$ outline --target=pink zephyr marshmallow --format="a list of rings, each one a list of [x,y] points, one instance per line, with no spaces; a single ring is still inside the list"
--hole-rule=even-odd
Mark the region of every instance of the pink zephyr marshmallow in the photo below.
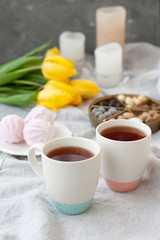
[[[54,133],[54,128],[53,124],[50,124],[50,122],[43,119],[34,119],[25,124],[23,132],[24,139],[28,145],[32,145],[36,143],[44,143],[52,139],[53,139]]]
[[[32,120],[35,119],[43,119],[49,122],[53,125],[54,124],[54,120],[52,111],[48,109],[43,106],[37,106],[35,107],[29,112],[24,121],[26,122],[24,123],[27,123]]]
[[[12,114],[8,115],[3,118],[2,119],[0,123],[0,135],[3,141],[5,141],[9,143],[18,143],[22,141],[23,140],[23,136],[24,120],[20,117],[17,115]]]

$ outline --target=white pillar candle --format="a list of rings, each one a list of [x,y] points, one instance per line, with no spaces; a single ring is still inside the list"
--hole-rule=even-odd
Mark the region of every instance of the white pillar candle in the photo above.
[[[95,49],[95,67],[98,80],[100,85],[106,87],[112,87],[117,85],[120,81],[122,77],[122,69],[123,71],[122,64],[122,47],[117,43],[111,43],[99,47]]]
[[[60,51],[61,55],[65,57],[66,58],[70,59],[74,61],[82,61],[85,57],[85,36],[83,33],[77,32],[71,32],[68,31],[64,32],[60,35],[59,40]]]

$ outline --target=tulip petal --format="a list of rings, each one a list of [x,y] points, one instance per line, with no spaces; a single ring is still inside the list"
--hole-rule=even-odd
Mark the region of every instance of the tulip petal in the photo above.
[[[37,105],[42,105],[50,109],[58,110],[58,109],[63,107],[68,104],[72,101],[72,96],[63,92],[59,89],[50,89],[45,90],[40,91],[37,96]]]
[[[47,88],[52,86],[54,88],[58,88],[62,90],[64,92],[70,93],[72,96],[72,101],[69,103],[72,105],[78,105],[82,103],[82,100],[81,96],[77,90],[70,86],[70,85],[63,82],[58,82],[50,80],[46,85],[46,89]]]
[[[49,62],[56,63],[67,68],[73,68],[74,66],[74,62],[63,57],[58,55],[53,55],[51,56],[47,56],[44,61],[45,63],[46,61]]]
[[[75,79],[71,81],[70,82],[69,84],[79,92],[82,97],[82,98],[86,99],[91,98],[98,94],[100,91],[100,90],[95,83],[92,82],[88,80],[82,79]]]
[[[55,47],[53,48],[48,50],[45,55],[45,58],[48,58],[56,55],[60,55],[60,53],[57,47]]]
[[[73,105],[77,105],[81,103],[82,101],[82,99],[79,93],[73,88],[69,85],[65,83],[59,82],[54,81],[50,80],[45,85],[43,90],[38,93],[37,98],[37,103],[38,105],[42,105],[50,109],[58,110],[60,108],[65,106],[69,104]]]
[[[54,76],[56,80],[57,77],[62,77],[60,78],[65,79],[78,73],[77,72],[75,69],[73,69],[67,68],[58,64],[46,61],[45,63],[45,60],[42,64],[42,72],[45,78],[48,79],[54,79]]]

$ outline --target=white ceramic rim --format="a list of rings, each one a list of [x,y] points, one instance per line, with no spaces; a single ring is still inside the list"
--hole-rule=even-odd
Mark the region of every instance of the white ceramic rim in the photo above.
[[[66,137],[64,138],[60,138],[52,140],[46,143],[42,148],[42,156],[49,161],[56,162],[60,164],[65,164],[69,165],[83,163],[90,161],[92,161],[93,158],[97,157],[100,153],[100,146],[94,141],[90,139],[79,137]],[[70,146],[82,148],[87,150],[94,154],[93,155],[93,156],[84,160],[74,161],[62,161],[56,160],[52,158],[47,157],[47,153],[49,153],[50,152],[46,150],[47,146],[55,143],[59,143],[59,146],[54,147],[49,151],[63,147],[72,147]],[[79,146],[79,145],[78,141],[85,142],[86,142],[86,146],[83,147]],[[93,146],[93,151],[91,148],[87,147],[87,143],[89,143],[91,147],[92,144]],[[70,142],[70,144],[67,143],[68,139]],[[64,143],[60,145],[61,142],[63,142]],[[71,144],[72,141],[72,146]]]
[[[97,134],[103,138],[108,140],[108,141],[120,143],[130,144],[134,142],[139,142],[143,141],[148,137],[151,135],[151,130],[149,126],[144,123],[135,120],[125,119],[118,119],[114,120],[109,120],[105,122],[99,124],[96,129],[96,134]],[[115,126],[127,126],[131,127],[136,128],[141,131],[145,133],[146,135],[145,137],[137,140],[127,141],[123,141],[113,140],[102,136],[102,135],[99,133],[105,129],[112,127],[114,127]],[[134,124],[136,125],[138,126],[134,126]],[[141,125],[142,129],[140,127]],[[130,124],[125,124],[128,123]],[[139,129],[138,127],[139,124]]]

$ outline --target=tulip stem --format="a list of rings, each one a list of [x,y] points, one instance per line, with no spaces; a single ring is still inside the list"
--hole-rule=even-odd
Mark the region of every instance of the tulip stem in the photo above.
[[[42,88],[44,86],[42,84],[34,82],[23,80],[16,80],[14,81],[13,82],[13,83],[18,84],[30,85],[35,86]]]

